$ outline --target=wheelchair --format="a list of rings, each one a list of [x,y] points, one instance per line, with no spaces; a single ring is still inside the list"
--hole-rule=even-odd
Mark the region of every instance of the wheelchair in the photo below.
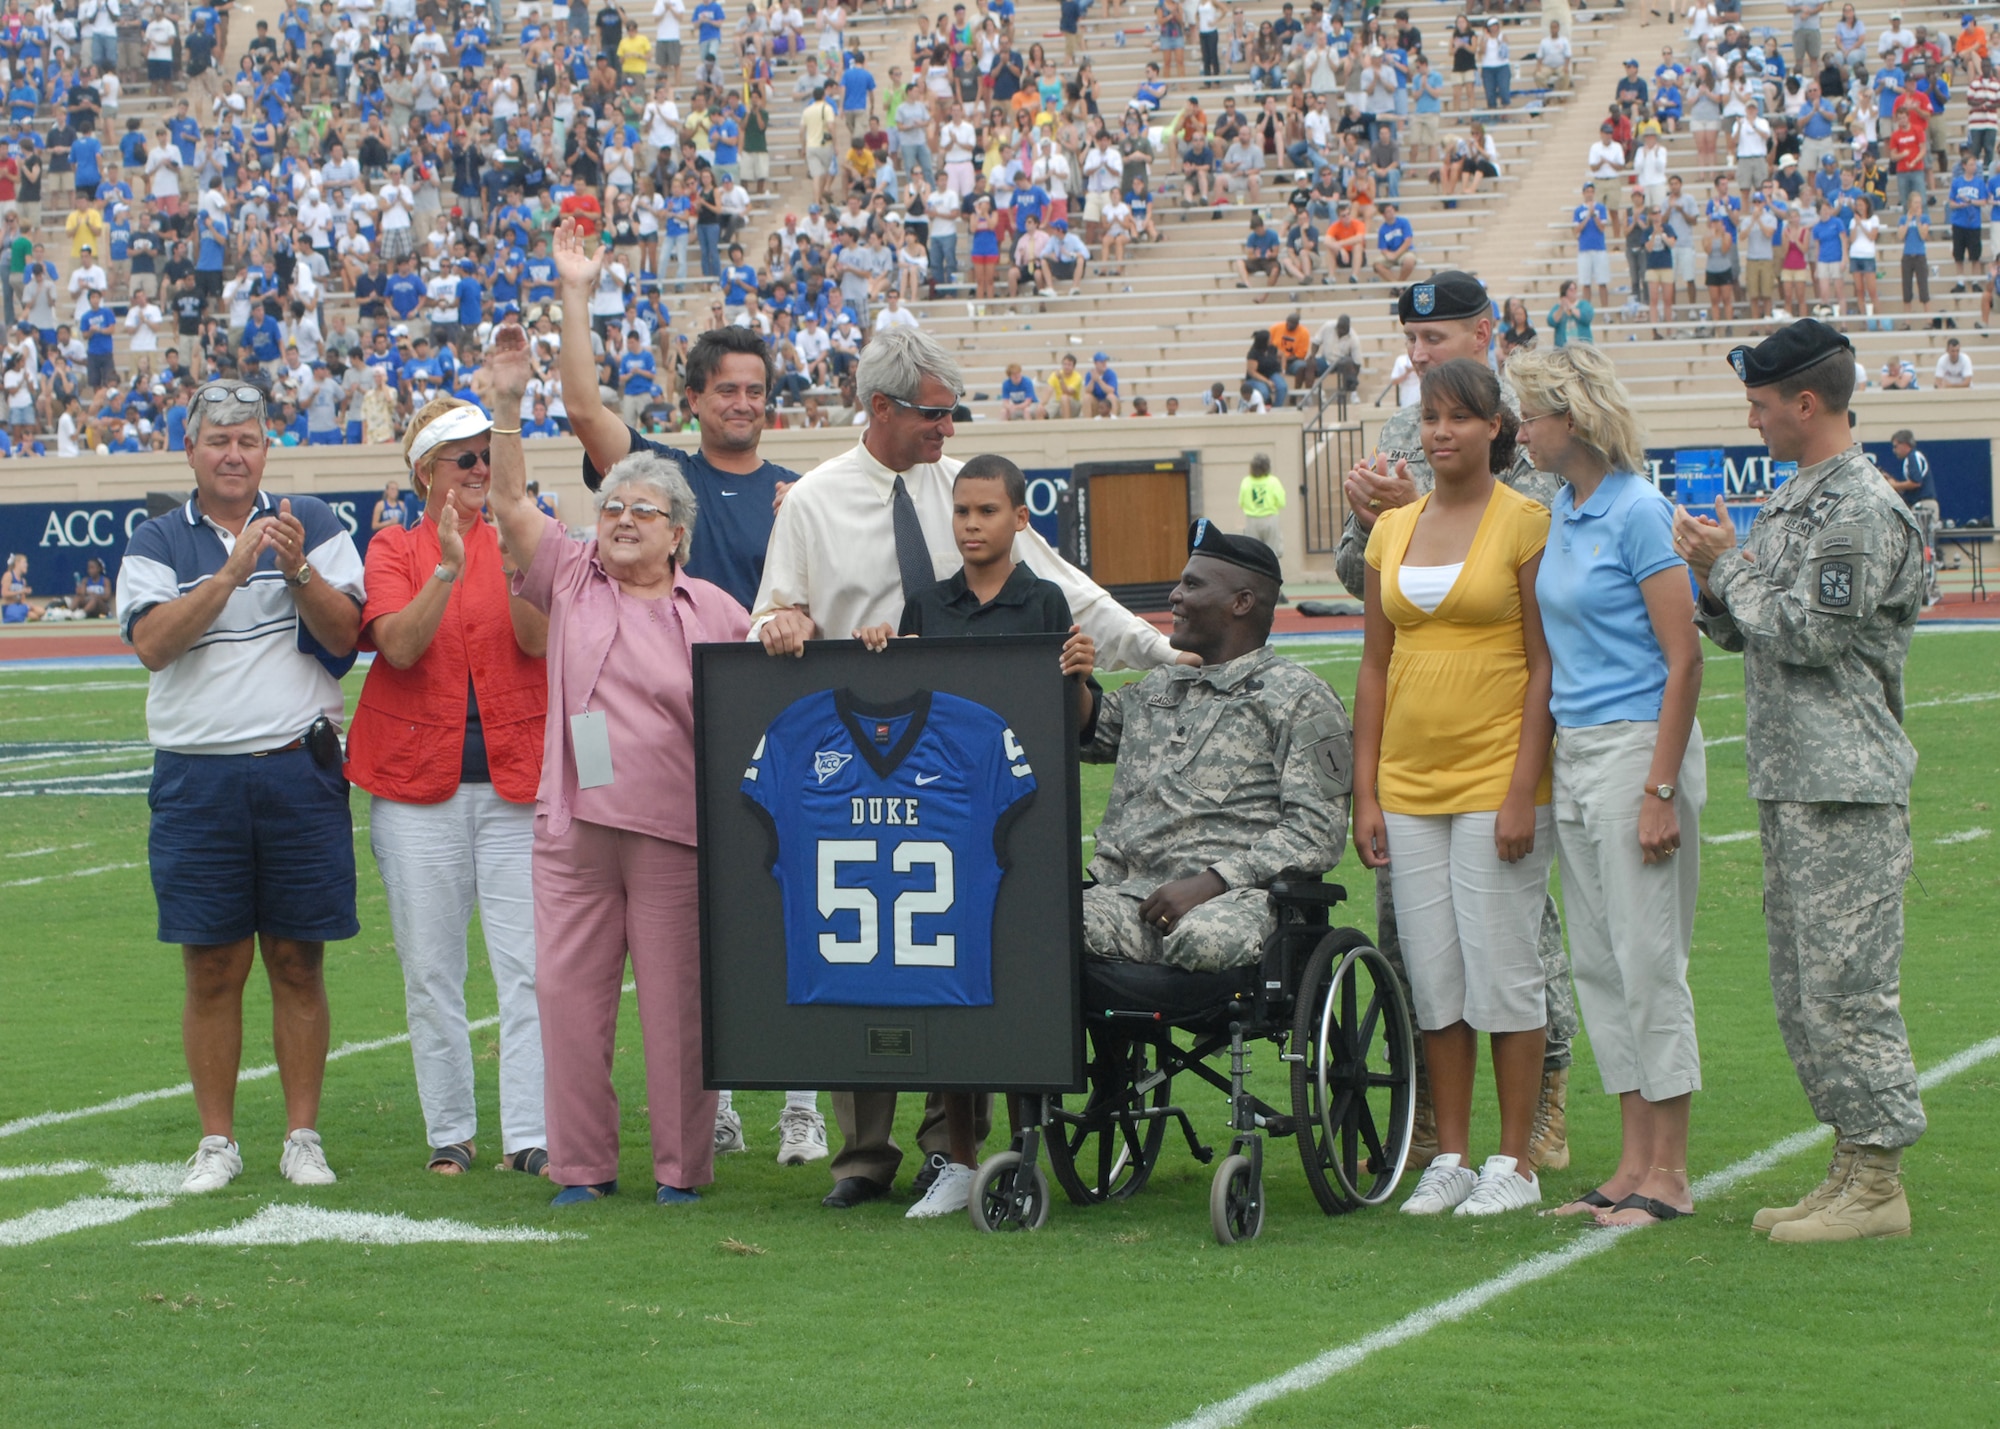
[[[1347,897],[1340,885],[1292,880],[1270,887],[1278,922],[1255,963],[1214,973],[1086,958],[1083,999],[1087,1051],[1084,1099],[1073,1108],[1060,1096],[1034,1097],[1041,1115],[1010,1147],[979,1166],[968,1215],[984,1231],[1035,1229],[1046,1223],[1052,1200],[1041,1156],[1072,1203],[1088,1205],[1124,1199],[1144,1188],[1175,1125],[1195,1159],[1206,1166],[1216,1157],[1172,1095],[1174,1078],[1194,1078],[1226,1093],[1231,1139],[1213,1177],[1209,1206],[1213,1233],[1225,1245],[1257,1237],[1264,1223],[1264,1138],[1296,1136],[1307,1182],[1324,1213],[1334,1215],[1383,1203],[1393,1194],[1407,1160],[1415,1113],[1415,1034],[1402,984],[1387,960],[1358,929],[1330,927],[1329,911]],[[1271,1041],[1289,1070],[1290,1106],[1281,1110],[1246,1088],[1252,1042]],[[1209,1064],[1226,1053],[1226,1070]]]

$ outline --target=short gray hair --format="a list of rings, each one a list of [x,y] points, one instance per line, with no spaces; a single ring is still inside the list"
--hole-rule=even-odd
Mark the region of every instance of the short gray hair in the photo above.
[[[856,373],[857,400],[864,409],[872,407],[872,397],[877,393],[915,403],[920,383],[926,375],[948,386],[956,399],[966,390],[965,374],[957,361],[935,338],[923,330],[899,327],[874,336],[861,356]]]
[[[595,497],[595,506],[599,513],[615,491],[628,486],[637,486],[651,492],[666,512],[668,522],[683,527],[683,536],[673,555],[682,566],[688,560],[698,509],[697,500],[677,461],[653,452],[641,451],[629,455],[615,464],[605,476]]]
[[[198,441],[201,429],[210,423],[224,427],[230,427],[256,421],[262,431],[265,417],[265,403],[261,399],[254,402],[240,399],[234,395],[234,389],[248,384],[237,381],[212,381],[200,385],[189,402],[185,428],[185,445],[192,446]],[[228,393],[219,401],[203,401],[201,393],[212,388],[223,388]]]

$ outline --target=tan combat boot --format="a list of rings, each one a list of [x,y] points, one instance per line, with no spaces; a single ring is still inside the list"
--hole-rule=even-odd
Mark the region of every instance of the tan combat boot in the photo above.
[[[1570,1165],[1570,1157],[1566,1137],[1566,1098],[1569,1068],[1545,1069],[1537,1111],[1528,1151],[1531,1165],[1537,1169],[1564,1170]]]
[[[1911,1232],[1911,1216],[1900,1176],[1901,1148],[1860,1147],[1854,1167],[1840,1195],[1829,1205],[1805,1217],[1781,1223],[1771,1230],[1772,1242],[1802,1243],[1907,1237]]]
[[[1790,1206],[1765,1208],[1756,1212],[1751,1224],[1754,1231],[1767,1234],[1780,1224],[1805,1218],[1833,1204],[1845,1187],[1860,1151],[1856,1143],[1839,1141],[1836,1145],[1826,1178],[1800,1201]]]
[[[1414,1121],[1406,1164],[1406,1169],[1419,1170],[1427,1168],[1439,1153],[1435,1115],[1427,1069],[1420,1063],[1417,1070],[1415,1093]]]

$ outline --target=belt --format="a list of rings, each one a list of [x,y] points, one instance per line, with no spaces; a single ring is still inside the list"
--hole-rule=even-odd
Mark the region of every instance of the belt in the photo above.
[[[288,743],[273,749],[253,752],[251,757],[266,757],[270,755],[293,751],[303,748],[305,743],[305,737],[301,736]]]

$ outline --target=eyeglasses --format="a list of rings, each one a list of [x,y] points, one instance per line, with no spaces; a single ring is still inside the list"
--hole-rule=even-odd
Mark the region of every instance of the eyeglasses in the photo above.
[[[667,514],[663,508],[648,502],[627,503],[617,499],[605,501],[600,508],[600,515],[615,519],[629,512],[636,521],[648,522],[661,518]]]
[[[483,463],[490,466],[490,448],[477,452],[469,452],[463,453],[452,459],[454,464],[462,471],[470,471],[476,466]]]
[[[257,387],[245,384],[237,386],[212,385],[201,390],[195,399],[203,402],[216,403],[232,400],[255,403],[262,403],[267,400],[266,393]]]
[[[938,422],[952,417],[956,410],[956,401],[950,406],[923,406],[889,394],[884,394],[893,404],[915,413],[923,420],[929,422]]]

